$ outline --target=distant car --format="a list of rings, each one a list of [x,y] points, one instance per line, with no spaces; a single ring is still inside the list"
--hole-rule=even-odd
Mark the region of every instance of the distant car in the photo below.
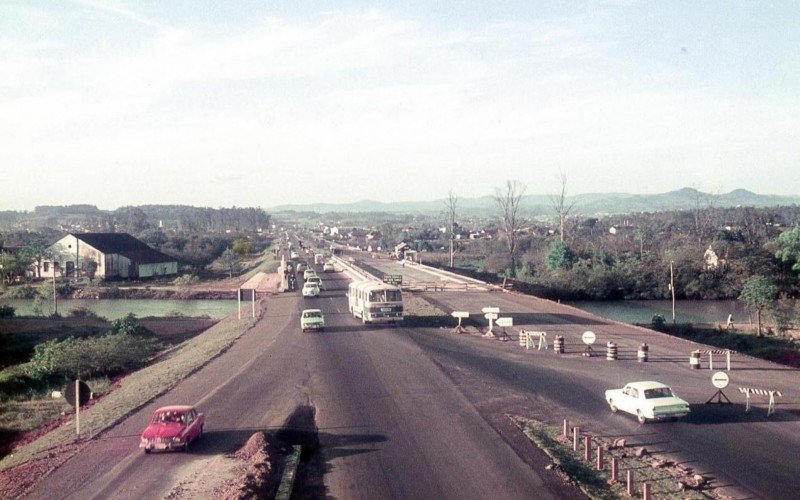
[[[327,262],[323,265],[323,272],[334,272],[335,270],[333,263]]]
[[[302,297],[318,297],[320,293],[319,287],[316,283],[310,282],[306,282],[302,289]]]
[[[322,331],[324,331],[325,324],[324,319],[324,315],[320,309],[307,309],[302,311],[300,321],[301,330],[304,332],[312,329]]]
[[[309,268],[304,271],[304,272],[303,276],[304,280],[308,280],[310,277],[314,277],[317,276],[316,271],[313,269]]]
[[[290,259],[295,259],[299,258],[299,256],[297,252],[293,251],[291,251],[290,255]]]
[[[675,419],[688,415],[690,411],[689,403],[677,397],[668,386],[662,383],[653,381],[631,382],[621,389],[614,389],[605,391],[605,398],[612,412],[622,411],[636,415],[639,422],[643,424],[648,420],[656,420]]]
[[[187,451],[190,443],[202,436],[204,424],[204,414],[198,412],[194,407],[186,405],[168,406],[157,409],[154,413],[151,422],[142,433],[139,447],[144,449],[145,453],[149,453],[154,450],[176,450]]]
[[[299,262],[296,267],[296,271],[299,273],[303,272],[308,268],[306,263],[304,262]]]
[[[316,284],[320,290],[324,290],[323,282],[322,281],[320,277],[316,275],[312,276],[311,276],[306,280],[306,284],[311,283]]]

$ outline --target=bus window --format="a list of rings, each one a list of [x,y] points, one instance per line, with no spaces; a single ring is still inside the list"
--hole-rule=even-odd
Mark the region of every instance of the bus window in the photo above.
[[[402,300],[402,296],[400,291],[398,290],[387,290],[386,293],[386,301],[389,302],[399,302]]]

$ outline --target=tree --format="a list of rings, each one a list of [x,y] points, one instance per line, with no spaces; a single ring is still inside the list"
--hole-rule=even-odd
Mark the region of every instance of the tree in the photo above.
[[[449,243],[449,264],[450,268],[454,268],[454,244],[455,236],[454,232],[455,222],[457,215],[458,197],[451,189],[448,194],[448,197],[445,201],[446,209],[446,213],[448,221]]]
[[[233,273],[238,271],[238,267],[239,259],[237,255],[234,251],[230,249],[226,249],[222,254],[219,259],[221,264],[222,264],[223,268],[227,270],[229,274],[229,278],[232,278]]]
[[[88,278],[90,283],[92,282],[96,274],[98,268],[98,264],[95,260],[90,257],[85,257],[81,263],[82,268]]]
[[[748,309],[756,311],[757,315],[757,334],[759,337],[763,336],[761,325],[761,314],[765,309],[769,307],[777,294],[777,288],[770,279],[764,276],[759,275],[750,277],[745,284],[739,296],[739,300],[743,300],[747,305]]]
[[[249,241],[245,239],[239,239],[234,242],[232,249],[238,256],[244,256],[254,253],[253,244]]]
[[[551,202],[559,223],[560,242],[564,242],[565,223],[570,213],[575,205],[575,201],[568,203],[567,200],[567,191],[566,187],[567,183],[567,178],[565,173],[561,172],[559,177],[560,181],[561,189],[559,194],[551,196]]]
[[[555,241],[550,245],[550,249],[546,257],[546,263],[548,270],[552,272],[559,270],[569,269],[573,262],[575,257],[571,249],[567,243],[562,241]]]
[[[800,225],[795,227],[795,228],[780,235],[778,239],[778,249],[776,252],[775,257],[786,263],[793,263],[792,270],[800,272]]]
[[[516,257],[518,244],[517,233],[520,228],[521,223],[519,214],[522,198],[525,192],[526,188],[525,184],[515,180],[507,180],[505,189],[500,188],[496,188],[494,199],[500,211],[502,228],[506,236],[506,244],[509,256],[510,268],[513,274],[516,268]]]

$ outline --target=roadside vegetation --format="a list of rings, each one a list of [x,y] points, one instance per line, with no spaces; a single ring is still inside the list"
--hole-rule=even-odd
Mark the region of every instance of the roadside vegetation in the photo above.
[[[703,479],[703,487],[696,489],[686,485],[696,484],[690,468],[678,466],[666,457],[656,457],[645,450],[637,452],[633,447],[614,445],[613,440],[595,437],[591,439],[593,462],[585,462],[583,438],[578,451],[573,451],[571,441],[564,440],[559,427],[546,424],[540,421],[518,416],[511,416],[512,421],[522,430],[524,434],[549,456],[552,461],[549,469],[562,475],[565,481],[574,483],[590,498],[598,500],[632,498],[626,493],[626,470],[634,470],[635,491],[634,498],[642,494],[642,483],[649,482],[653,498],[682,500],[715,498],[713,491],[707,488]],[[604,447],[605,457],[604,470],[596,470],[596,449],[598,445]],[[612,457],[617,458],[619,482],[611,483],[610,462]],[[678,485],[684,483],[683,487]]]

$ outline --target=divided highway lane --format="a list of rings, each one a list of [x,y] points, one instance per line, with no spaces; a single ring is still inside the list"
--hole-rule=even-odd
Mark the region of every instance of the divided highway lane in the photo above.
[[[30,498],[75,499],[98,498],[159,498],[166,494],[193,464],[237,449],[253,432],[280,426],[297,405],[305,402],[302,392],[295,389],[308,377],[304,373],[303,350],[294,346],[299,340],[296,334],[299,303],[298,297],[286,295],[270,298],[263,318],[225,353],[179,384],[172,390],[138,411],[96,440],[89,443],[85,449],[49,476],[30,493]],[[195,403],[206,413],[205,435],[193,445],[189,453],[163,453],[147,455],[138,449],[139,435],[148,422],[155,408],[165,405]]]
[[[628,441],[649,443],[647,448],[672,452],[698,470],[711,473],[719,479],[718,484],[732,485],[726,490],[738,497],[795,498],[799,483],[797,454],[800,444],[800,427],[797,388],[800,384],[800,371],[745,357],[736,358],[730,375],[733,382],[726,392],[736,404],[730,406],[704,405],[716,390],[710,383],[711,371],[688,369],[688,352],[698,346],[683,340],[612,322],[555,303],[515,294],[442,292],[425,296],[445,310],[465,310],[480,318],[480,308],[487,306],[499,306],[502,314],[514,317],[516,327],[549,332],[550,342],[557,332],[572,338],[567,355],[557,356],[551,351],[526,351],[515,342],[499,342],[466,335],[457,336],[437,330],[417,331],[412,335],[428,354],[439,361],[468,395],[474,387],[484,384],[495,388],[509,399],[528,402],[519,406],[554,423],[565,417],[581,423],[588,431],[608,435],[635,435]],[[641,426],[631,417],[610,412],[603,398],[604,389],[619,387],[630,380],[660,380],[672,386],[680,396],[692,403],[692,415],[675,423],[658,423]],[[766,419],[764,400],[749,415],[744,412],[743,397],[735,388],[740,385],[770,386],[785,390],[791,401],[779,401],[778,413]],[[579,356],[581,331],[595,331],[600,343],[612,337],[628,348],[619,362],[606,361],[603,345],[593,358]],[[635,348],[642,340],[650,344],[651,363],[635,362]],[[482,402],[471,397],[476,406]]]

